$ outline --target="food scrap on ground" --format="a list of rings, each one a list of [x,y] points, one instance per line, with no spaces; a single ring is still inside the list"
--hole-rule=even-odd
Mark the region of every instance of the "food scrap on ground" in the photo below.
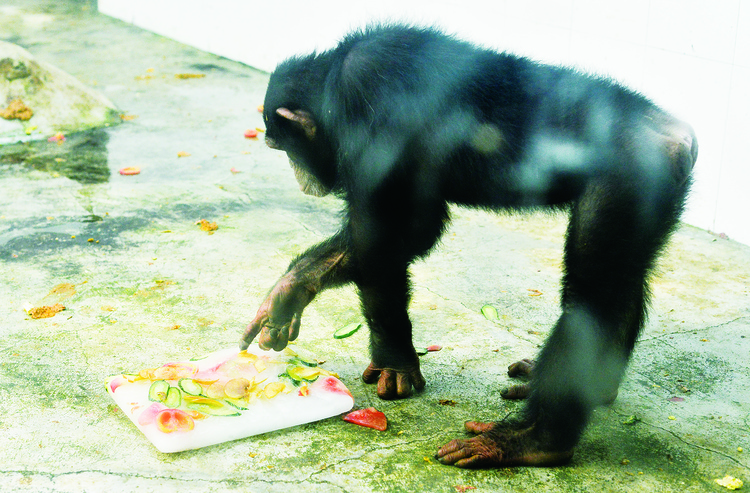
[[[139,117],[137,116],[139,115],[132,115],[124,114],[120,114],[119,117],[124,121],[131,121]]]
[[[241,173],[242,171],[237,169],[234,167],[233,167],[229,170],[234,174]]]
[[[28,315],[33,319],[37,319],[50,318],[54,316],[58,313],[66,309],[65,305],[58,303],[51,306],[29,307],[24,307]]]
[[[203,78],[207,75],[203,74],[187,73],[178,73],[180,74],[175,74],[175,78],[180,79],[186,79]]]
[[[427,351],[429,352],[433,352],[440,351],[442,348],[442,346],[438,345],[431,345],[427,347]]]
[[[384,413],[381,412],[372,407],[364,409],[362,409],[352,412],[343,417],[343,420],[358,425],[375,429],[381,431],[385,431],[387,428],[387,419]]]
[[[258,134],[258,131],[255,129],[247,129],[244,133],[244,137],[247,138],[257,138]]]
[[[259,105],[257,108],[258,112],[263,113],[264,109],[264,105]]]
[[[15,99],[9,103],[8,107],[0,110],[0,117],[7,120],[11,120],[16,119],[26,121],[30,119],[33,115],[32,109],[25,105],[21,99]]]
[[[441,405],[454,407],[457,404],[456,401],[447,399],[441,399],[437,402]]]
[[[189,157],[191,154],[187,152],[183,151],[179,151],[177,154],[178,158],[187,157]]]
[[[66,139],[64,135],[62,133],[58,133],[48,138],[48,142],[57,142],[58,144],[62,144]]]
[[[200,230],[208,232],[211,234],[218,229],[218,226],[216,222],[209,222],[208,220],[202,219],[195,223],[200,226]]]
[[[140,173],[140,168],[138,167],[125,167],[119,170],[119,174],[128,176],[141,174]]]
[[[488,304],[482,307],[481,310],[482,315],[488,320],[499,320],[498,310],[493,306]]]
[[[353,323],[338,329],[334,332],[333,337],[336,339],[341,339],[346,338],[351,336],[355,333],[361,328],[362,324],[360,323]]]
[[[735,490],[739,489],[743,486],[743,482],[740,479],[727,475],[721,479],[715,479],[716,483],[730,490]]]
[[[540,290],[534,289],[527,289],[528,292],[529,290],[529,296],[542,296],[543,294]]]
[[[454,485],[454,487],[458,493],[465,493],[466,491],[475,490],[476,488],[477,487],[466,485]]]

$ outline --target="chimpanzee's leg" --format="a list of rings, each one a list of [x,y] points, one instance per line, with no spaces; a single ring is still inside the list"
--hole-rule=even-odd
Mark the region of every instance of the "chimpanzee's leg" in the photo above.
[[[555,465],[569,459],[594,407],[602,403],[617,389],[636,339],[644,321],[648,295],[647,276],[655,258],[679,217],[684,197],[685,187],[667,188],[624,184],[623,180],[614,177],[590,183],[572,211],[566,241],[561,316],[537,359],[531,384],[531,391],[522,420],[511,425],[468,422],[466,430],[482,434],[472,439],[452,441],[438,451],[438,456],[442,462],[464,467],[492,465]]]
[[[420,390],[425,386],[425,380],[419,369],[419,361],[412,342],[412,325],[407,312],[410,298],[410,285],[408,277],[408,266],[417,257],[425,254],[430,250],[442,233],[447,216],[447,208],[444,202],[422,203],[417,194],[408,196],[408,202],[392,205],[396,213],[377,217],[369,216],[363,222],[357,214],[349,217],[353,224],[351,230],[355,232],[354,249],[357,273],[356,280],[359,290],[363,313],[370,328],[370,346],[372,361],[363,374],[363,380],[367,383],[377,383],[377,395],[384,399],[408,398],[413,389]],[[389,200],[396,201],[398,196],[390,195]],[[366,231],[359,237],[355,235],[357,231]]]

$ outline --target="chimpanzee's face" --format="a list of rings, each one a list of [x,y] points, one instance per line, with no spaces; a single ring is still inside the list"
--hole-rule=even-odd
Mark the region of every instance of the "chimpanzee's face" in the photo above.
[[[282,126],[291,124],[280,115],[273,114],[269,116],[264,110],[264,118],[267,129],[265,141],[268,146],[273,149],[285,151],[288,157],[301,191],[308,195],[319,197],[327,196],[331,190],[322,183],[311,171],[302,155],[297,153],[297,148],[301,151],[310,146],[311,137],[299,135],[296,136],[283,131]]]

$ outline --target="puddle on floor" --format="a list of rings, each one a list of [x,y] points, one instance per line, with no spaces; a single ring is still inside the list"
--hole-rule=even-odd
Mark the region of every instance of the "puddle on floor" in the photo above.
[[[36,170],[67,177],[82,184],[92,184],[108,182],[110,175],[107,146],[109,135],[106,128],[98,128],[66,135],[64,142],[34,141],[0,146],[0,176],[9,173],[27,170]]]

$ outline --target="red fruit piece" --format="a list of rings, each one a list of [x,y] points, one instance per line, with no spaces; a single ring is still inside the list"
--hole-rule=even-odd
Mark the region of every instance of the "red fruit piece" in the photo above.
[[[127,176],[132,175],[136,175],[140,173],[140,168],[136,167],[126,167],[121,169],[120,168],[119,172],[121,175],[125,175]]]
[[[341,393],[353,397],[351,393],[341,381],[331,375],[325,378],[319,379],[312,384],[311,389],[316,390],[321,389],[321,390],[333,393]]]
[[[155,402],[148,407],[144,410],[143,410],[138,419],[138,423],[143,426],[151,424],[160,412],[166,409],[166,406],[160,403]]]
[[[114,393],[117,388],[121,385],[122,385],[128,382],[127,381],[124,377],[120,376],[117,376],[110,380],[108,383],[111,393]]]
[[[427,347],[427,351],[430,352],[440,351],[442,348],[442,346],[438,345],[431,345]]]
[[[176,431],[191,431],[194,427],[194,421],[192,417],[183,411],[176,409],[165,409],[157,414],[156,419],[157,426],[159,430],[165,433],[170,433]]]
[[[359,425],[372,428],[381,431],[385,431],[387,428],[387,420],[385,414],[372,407],[355,411],[348,414],[343,418],[345,421]]]
[[[245,131],[244,136],[246,138],[256,138],[258,135],[258,131],[254,129],[249,129]]]

